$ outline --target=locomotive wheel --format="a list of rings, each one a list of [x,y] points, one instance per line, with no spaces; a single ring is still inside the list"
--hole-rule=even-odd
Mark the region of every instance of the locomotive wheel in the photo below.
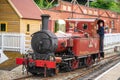
[[[30,73],[35,76],[38,75],[38,74],[34,72]]]
[[[55,74],[58,74],[59,72],[59,66],[58,64],[55,70]]]
[[[69,72],[73,70],[72,67],[72,61],[70,60],[69,59],[68,64],[66,68],[66,72]]]
[[[73,70],[77,69],[79,65],[79,61],[77,60],[73,60],[72,63],[72,70]]]
[[[55,69],[48,69],[47,72],[47,76],[51,77],[55,75]]]
[[[94,62],[91,56],[88,56],[86,59],[86,66],[91,66]]]

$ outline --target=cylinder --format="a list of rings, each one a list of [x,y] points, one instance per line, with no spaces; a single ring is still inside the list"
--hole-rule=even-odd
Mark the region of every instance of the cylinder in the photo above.
[[[44,15],[41,15],[42,21],[42,30],[48,30],[48,23],[50,15],[46,14],[42,14]]]

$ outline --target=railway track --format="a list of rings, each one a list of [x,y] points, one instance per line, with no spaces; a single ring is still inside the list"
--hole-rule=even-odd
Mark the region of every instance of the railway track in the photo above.
[[[101,60],[102,61],[104,62],[101,62],[97,65],[90,68],[79,75],[75,76],[69,80],[79,80],[77,79],[82,80],[92,80],[100,74],[113,66],[117,63],[118,63],[120,59],[120,55],[114,55],[110,57],[107,57]],[[95,74],[91,77],[87,77],[89,76],[93,73],[95,73]],[[108,61],[103,61],[106,60]],[[98,72],[96,73],[94,72]]]
[[[31,75],[29,75],[22,77],[14,79],[12,80],[29,80],[30,78],[30,80],[34,79],[39,80],[62,80],[60,79],[67,80],[83,80],[87,78],[87,80],[88,80],[88,77],[86,76],[90,76],[90,74],[97,72],[103,68],[104,67],[109,66],[107,65],[112,64],[110,67],[117,63],[118,60],[119,62],[120,58],[120,54],[118,55],[119,54],[115,55],[112,56],[108,57],[107,57],[103,59],[101,59],[101,61],[97,63],[96,64],[89,67],[85,67],[85,68],[78,69],[74,71],[64,73],[60,73],[57,75],[53,77],[48,77],[44,78],[40,76],[39,77],[37,76],[38,77]],[[103,72],[99,72],[99,74],[95,74],[95,75],[89,78],[90,79],[92,79],[96,77],[101,73]],[[111,63],[115,62],[114,63],[114,64]]]
[[[28,76],[20,77],[12,80],[22,80],[33,77],[33,75],[26,75]]]

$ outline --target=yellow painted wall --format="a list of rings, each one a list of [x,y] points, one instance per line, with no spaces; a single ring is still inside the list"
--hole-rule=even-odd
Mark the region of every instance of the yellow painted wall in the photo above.
[[[40,31],[41,27],[40,27],[41,25],[41,21],[40,20],[36,20],[24,19],[20,19],[20,24],[21,28],[20,26],[20,32],[23,33],[27,33],[31,34],[37,31]],[[27,24],[31,25],[30,26],[30,32],[27,32]]]
[[[0,0],[0,23],[6,23],[7,27],[7,32],[20,32],[20,20],[18,15],[17,14],[8,2],[7,0]]]
[[[25,19],[21,19],[18,14],[17,14],[13,8],[9,3],[7,0],[0,0],[0,23],[5,23],[7,26],[7,31],[5,32],[14,32],[23,33],[27,33],[27,24],[31,25],[30,26],[30,32],[29,33],[31,34],[35,32],[40,30],[40,26],[41,22],[40,20],[35,20]]]

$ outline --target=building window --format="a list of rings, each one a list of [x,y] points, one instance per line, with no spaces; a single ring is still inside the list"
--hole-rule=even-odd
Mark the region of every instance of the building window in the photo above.
[[[27,24],[27,32],[30,32],[30,24]]]
[[[67,8],[64,4],[63,6],[63,10],[67,10]]]
[[[4,23],[0,23],[0,31],[6,31],[6,24]]]
[[[68,7],[68,11],[71,11],[71,7],[69,5]]]
[[[112,20],[111,23],[111,28],[114,29],[115,28],[114,24],[114,20]]]

